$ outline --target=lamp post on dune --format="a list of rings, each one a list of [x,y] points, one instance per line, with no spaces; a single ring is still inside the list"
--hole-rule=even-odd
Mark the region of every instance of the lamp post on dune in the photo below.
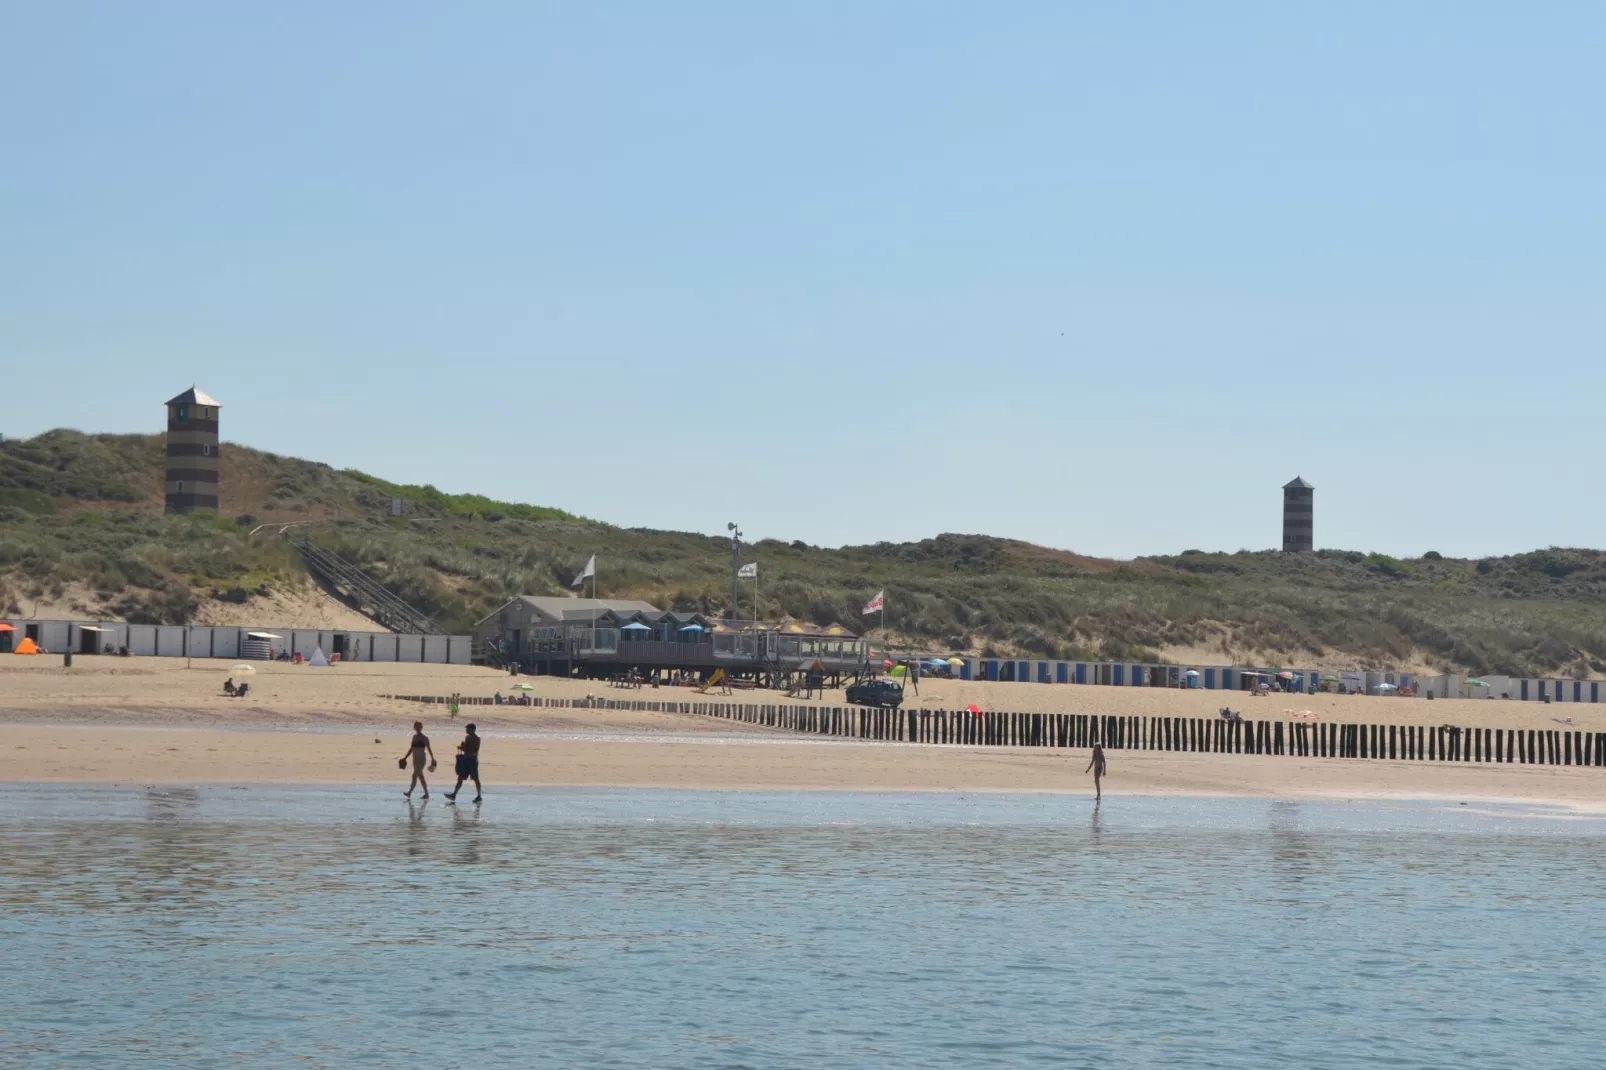
[[[730,619],[735,620],[738,614],[739,596],[740,549],[742,533],[735,522],[728,522],[727,528],[732,538],[732,579]]]

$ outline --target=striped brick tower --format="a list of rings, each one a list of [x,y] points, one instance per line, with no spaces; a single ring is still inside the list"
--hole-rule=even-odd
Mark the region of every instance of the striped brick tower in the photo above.
[[[1310,552],[1313,548],[1313,486],[1298,476],[1284,486],[1283,535],[1283,552]]]
[[[167,429],[165,495],[165,512],[170,513],[189,513],[198,509],[218,510],[219,504],[219,403],[193,387],[167,402]]]

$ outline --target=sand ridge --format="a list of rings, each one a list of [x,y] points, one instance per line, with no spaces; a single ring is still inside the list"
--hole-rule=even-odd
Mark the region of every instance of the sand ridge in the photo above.
[[[841,689],[804,700],[765,690],[702,695],[683,687],[619,689],[600,681],[521,676],[472,666],[354,663],[324,669],[284,663],[254,663],[250,696],[243,702],[222,697],[221,686],[235,662],[211,659],[78,657],[71,669],[62,669],[59,655],[28,658],[0,655],[0,720],[101,720],[111,708],[121,717],[236,722],[244,720],[387,722],[401,711],[425,708],[381,697],[387,695],[513,696],[512,684],[526,683],[541,697],[580,699],[590,696],[620,700],[846,704]],[[1279,694],[1256,698],[1244,692],[946,680],[931,678],[905,691],[908,706],[961,709],[973,704],[988,711],[1212,718],[1225,705],[1254,720],[1295,720],[1306,711],[1321,720],[1348,723],[1438,725],[1474,727],[1606,731],[1606,704]],[[492,707],[499,716],[523,717],[508,707]],[[493,712],[465,706],[482,718]],[[538,720],[556,710],[533,715]]]
[[[396,769],[414,719],[424,720],[442,767],[436,781],[445,784],[462,724],[473,720],[487,739],[482,759],[488,784],[706,789],[934,790],[1090,793],[1086,751],[877,743],[814,738],[713,717],[648,711],[466,705],[454,722],[444,707],[383,698],[386,694],[512,695],[508,674],[472,667],[356,664],[324,669],[280,664],[257,665],[246,700],[225,698],[220,687],[235,663],[168,659],[81,658],[64,671],[58,658],[0,658],[0,780],[129,783],[350,783],[405,786]],[[1111,751],[1107,792],[1345,798],[1444,798],[1544,802],[1589,809],[1606,808],[1606,769]],[[1209,717],[1227,702],[1250,717],[1276,718],[1287,704],[1349,722],[1555,727],[1552,717],[1571,717],[1579,730],[1606,731],[1606,718],[1593,706],[1326,696],[1253,698],[1237,693],[1081,686],[924,681],[918,705],[954,708],[973,702],[995,710]],[[621,690],[591,681],[525,678],[542,697],[666,701],[703,699],[686,689]],[[791,702],[771,692],[740,692],[714,701]],[[840,692],[817,701],[840,705]]]

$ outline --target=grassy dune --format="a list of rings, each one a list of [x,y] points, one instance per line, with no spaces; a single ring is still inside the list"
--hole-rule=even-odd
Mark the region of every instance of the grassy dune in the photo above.
[[[918,542],[825,549],[773,540],[753,550],[764,570],[762,614],[855,624],[864,599],[885,587],[894,636],[933,647],[1066,657],[1151,658],[1178,648],[1219,650],[1221,659],[1428,666],[1520,674],[1606,675],[1606,553],[1560,548],[1476,561],[1429,557],[1407,560],[1348,551],[1199,553],[1113,562],[984,535],[944,535]],[[605,594],[721,613],[729,596],[728,543],[697,534],[619,528],[548,508],[456,495],[229,444],[222,455],[224,516],[166,517],[161,514],[162,437],[55,432],[0,444],[0,606],[16,614],[28,599],[52,599],[77,589],[86,603],[132,620],[182,623],[203,598],[251,599],[255,592],[303,575],[299,560],[264,522],[315,519],[310,535],[343,552],[450,628],[460,631],[513,593],[560,593],[590,552],[600,556]],[[385,515],[392,495],[410,502],[404,519]]]

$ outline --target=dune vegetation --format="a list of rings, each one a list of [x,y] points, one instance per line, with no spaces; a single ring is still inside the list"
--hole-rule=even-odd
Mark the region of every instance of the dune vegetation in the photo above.
[[[1414,666],[1516,674],[1606,675],[1606,553],[1557,548],[1470,562],[1429,554],[1411,560],[1351,551],[1203,553],[1113,561],[982,535],[946,534],[917,542],[830,548],[767,540],[750,549],[764,571],[761,614],[858,625],[862,603],[879,588],[887,590],[891,641],[925,648],[1059,657],[1156,659],[1182,651],[1259,664]],[[279,529],[287,521],[316,521],[294,529],[343,555],[457,633],[515,593],[562,593],[589,554],[599,555],[604,595],[640,598],[668,607],[725,614],[729,595],[729,545],[722,537],[622,528],[548,508],[459,495],[229,444],[221,457],[224,515],[162,515],[163,436],[86,434],[58,429],[28,440],[0,441],[0,610],[19,615],[41,600],[55,604],[76,591],[81,610],[141,621],[182,624],[208,598],[246,601],[284,582],[305,583],[304,565]],[[393,496],[407,502],[405,516],[388,515]]]

